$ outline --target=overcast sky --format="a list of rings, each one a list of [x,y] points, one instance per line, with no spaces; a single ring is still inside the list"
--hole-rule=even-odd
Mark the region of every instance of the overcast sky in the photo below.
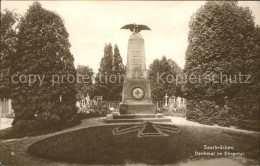
[[[141,32],[145,40],[146,61],[147,69],[154,59],[160,58],[164,55],[168,58],[172,59],[179,64],[179,66],[183,68],[185,63],[185,53],[187,46],[187,39],[189,30],[188,25],[191,16],[199,7],[205,3],[205,1],[153,1],[149,2],[145,1],[141,2],[137,1],[77,1],[40,1],[43,7],[49,10],[54,11],[60,15],[64,20],[67,30],[70,35],[69,39],[72,46],[71,51],[75,59],[75,67],[79,64],[90,66],[96,73],[98,69],[100,61],[103,55],[103,51],[105,43],[118,44],[124,64],[126,64],[127,49],[127,45],[131,32],[127,30],[120,30],[120,28],[126,24],[135,23],[140,24],[144,24],[150,27],[153,31],[143,31]],[[1,9],[17,9],[18,13],[24,14],[28,8],[32,3],[32,1],[1,1]],[[256,24],[260,25],[260,2],[256,1],[244,1],[239,3],[240,6],[248,6],[252,10]]]

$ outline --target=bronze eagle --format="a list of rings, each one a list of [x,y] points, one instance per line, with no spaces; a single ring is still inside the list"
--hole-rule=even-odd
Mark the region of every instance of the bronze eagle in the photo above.
[[[137,33],[141,31],[142,30],[151,30],[148,26],[140,24],[134,24],[136,23],[132,24],[128,24],[122,27],[121,29],[130,29],[131,32]]]

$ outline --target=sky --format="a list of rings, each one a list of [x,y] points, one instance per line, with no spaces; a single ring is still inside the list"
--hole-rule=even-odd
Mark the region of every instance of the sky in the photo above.
[[[117,44],[119,48],[124,63],[126,66],[128,40],[131,34],[130,30],[121,30],[120,28],[125,25],[133,23],[144,24],[150,27],[152,31],[142,31],[141,33],[145,41],[145,49],[147,69],[154,59],[160,58],[164,55],[168,58],[172,59],[183,69],[185,62],[185,53],[188,43],[188,36],[189,28],[188,26],[191,15],[197,11],[206,1],[40,1],[40,2],[44,8],[56,12],[63,18],[65,26],[69,34],[69,40],[71,44],[71,51],[74,57],[75,66],[80,65],[87,65],[97,72],[100,64],[100,61],[103,56],[104,47],[106,43]],[[7,8],[12,10],[15,9],[19,14],[24,14],[33,1],[1,1],[1,10]],[[260,2],[256,1],[239,1],[239,6],[249,7],[252,11],[256,24],[260,25]]]

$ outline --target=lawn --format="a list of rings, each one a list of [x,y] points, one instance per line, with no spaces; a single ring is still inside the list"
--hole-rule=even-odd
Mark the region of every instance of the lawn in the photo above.
[[[3,129],[0,130],[0,139],[13,139],[25,137],[29,136],[29,137],[33,136],[42,135],[50,133],[52,133],[63,130],[65,129],[79,124],[81,122],[78,122],[78,123],[70,125],[65,125],[57,127],[49,126],[48,128],[44,129],[38,129],[31,131],[22,131],[16,130],[12,127],[10,127]],[[84,119],[96,117],[101,117],[106,115],[99,113],[94,113],[92,112],[88,114],[84,113],[78,113],[78,116],[81,118],[79,119]]]
[[[41,130],[37,131],[27,132],[15,130],[14,128],[10,127],[8,128],[7,128],[0,130],[0,139],[13,139],[20,138],[28,136],[33,136],[42,135],[46,134],[51,133],[62,130],[64,128],[50,128],[45,130],[39,131]]]
[[[209,128],[194,126],[179,126],[177,127],[172,125],[164,126],[168,130],[170,127],[179,132],[171,132],[164,130],[164,132],[169,136],[138,137],[138,131],[127,132],[115,135],[113,133],[114,129],[120,127],[124,129],[132,126],[130,125],[119,126],[117,125],[97,126],[78,130],[61,134],[41,140],[31,145],[28,149],[29,153],[39,157],[56,161],[60,161],[77,163],[96,164],[131,164],[135,163],[156,164],[171,164],[188,159],[215,158],[219,156],[196,156],[194,152],[215,152],[223,152],[227,151],[231,153],[245,154],[245,157],[259,159],[259,155],[255,149],[259,147],[259,138],[253,136],[247,133],[243,133],[238,131],[233,131],[217,128]],[[203,145],[212,146],[219,146],[220,145],[233,147],[233,150],[205,150]]]

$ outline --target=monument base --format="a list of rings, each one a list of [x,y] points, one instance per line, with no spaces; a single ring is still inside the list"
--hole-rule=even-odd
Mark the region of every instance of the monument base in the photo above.
[[[166,123],[170,123],[172,122],[170,118],[165,118],[163,114],[125,114],[121,115],[120,113],[116,112],[115,113],[109,114],[108,114],[106,118],[106,122],[110,123],[114,123],[121,122],[119,123],[130,122],[149,122]]]
[[[148,79],[144,78],[138,78],[140,79],[133,78],[129,79],[129,77],[123,85],[123,88],[122,101],[119,105],[119,110],[120,114],[155,114],[156,110],[156,105],[152,103],[151,96],[150,83]]]
[[[120,103],[119,106],[120,114],[155,114],[156,112],[156,108],[155,104],[147,102],[148,103],[144,102],[131,102],[129,103]]]

